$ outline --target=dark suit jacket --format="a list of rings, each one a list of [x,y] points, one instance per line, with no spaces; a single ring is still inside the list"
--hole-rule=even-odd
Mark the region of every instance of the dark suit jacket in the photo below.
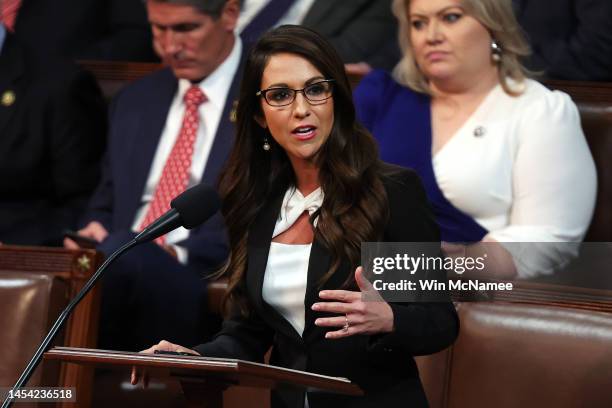
[[[246,275],[246,289],[253,312],[248,319],[237,315],[225,321],[222,331],[211,342],[194,347],[201,355],[261,361],[268,348],[274,345],[270,364],[332,376],[348,377],[366,391],[366,397],[358,398],[312,393],[307,394],[310,408],[333,407],[393,407],[407,404],[412,407],[427,406],[413,356],[432,353],[445,348],[453,342],[458,332],[458,320],[451,302],[410,304],[392,303],[396,331],[390,334],[371,336],[354,336],[339,340],[328,340],[323,337],[327,330],[314,325],[314,320],[322,315],[311,310],[311,306],[318,298],[317,282],[329,268],[330,256],[321,243],[315,239],[310,254],[305,302],[305,328],[302,338],[277,311],[265,303],[262,297],[262,289],[270,242],[284,194],[284,189],[276,189],[248,232],[248,269]],[[439,233],[420,182],[414,172],[403,169],[394,175],[385,176],[384,181],[389,201],[390,217],[384,232],[384,241],[435,242],[439,240]],[[303,393],[286,391],[273,393],[273,407],[303,408],[304,404]],[[344,265],[321,289],[338,289],[349,275],[354,273],[354,266]]]
[[[142,0],[23,0],[16,19],[15,33],[20,40],[34,52],[43,62],[50,56],[61,56],[82,59],[149,61],[158,60],[152,49],[150,28],[147,21],[146,11]]]
[[[121,92],[112,104],[110,116],[109,143],[103,166],[103,178],[90,203],[90,209],[82,225],[94,220],[101,222],[109,232],[125,231],[130,230],[136,215],[155,154],[178,83],[170,69],[163,69],[144,78],[130,85]],[[227,251],[227,247],[221,215],[217,215],[206,223],[192,230],[188,239],[179,244],[189,250],[189,263],[207,268],[215,266],[225,258]],[[210,185],[216,185],[217,178],[233,144],[235,127],[230,118],[237,95],[240,75],[242,68],[240,67],[233,81],[201,182]]]
[[[397,40],[397,22],[391,11],[391,0],[316,0],[306,16],[302,24],[319,32],[329,39],[346,63],[352,63],[364,61],[376,68],[392,69],[401,57]]]
[[[553,8],[549,2],[540,0],[513,0],[518,21],[527,34],[533,53],[527,64],[528,68],[540,71],[544,70],[546,77],[558,79],[604,81],[612,81],[612,0],[555,0]]]
[[[70,62],[47,62],[44,71],[36,71],[33,57],[22,48],[14,36],[8,34],[0,56],[0,187],[0,241],[5,243],[39,245],[60,244],[64,228],[74,228],[90,194],[98,181],[99,163],[104,147],[106,123],[104,102],[93,78]]]

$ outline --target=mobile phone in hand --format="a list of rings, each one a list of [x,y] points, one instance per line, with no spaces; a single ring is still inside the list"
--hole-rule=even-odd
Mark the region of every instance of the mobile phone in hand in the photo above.
[[[64,230],[64,237],[68,238],[76,242],[80,247],[85,248],[94,248],[99,244],[95,239],[80,235],[76,232],[71,230]]]

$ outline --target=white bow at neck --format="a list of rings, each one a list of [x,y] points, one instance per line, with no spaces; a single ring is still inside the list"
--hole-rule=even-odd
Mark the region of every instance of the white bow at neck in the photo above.
[[[296,187],[292,186],[286,191],[281,208],[279,218],[276,223],[272,238],[274,238],[290,228],[297,220],[304,211],[308,211],[309,215],[311,215],[321,207],[324,197],[324,193],[320,187],[315,190],[311,193],[304,197],[300,191]]]

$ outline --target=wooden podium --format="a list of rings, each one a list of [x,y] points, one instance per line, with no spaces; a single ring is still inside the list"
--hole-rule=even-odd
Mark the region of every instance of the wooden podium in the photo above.
[[[129,371],[133,365],[145,369],[151,377],[175,377],[180,383],[189,407],[223,408],[223,391],[230,386],[246,386],[270,389],[286,387],[311,391],[319,391],[357,396],[363,395],[363,390],[345,378],[331,377],[241,360],[157,354],[149,354],[66,347],[56,347],[44,354],[44,359],[97,367],[112,368]]]

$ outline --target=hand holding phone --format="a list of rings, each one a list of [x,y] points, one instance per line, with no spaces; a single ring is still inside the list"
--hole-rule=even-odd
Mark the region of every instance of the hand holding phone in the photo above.
[[[95,239],[91,238],[81,235],[74,231],[70,230],[64,230],[64,237],[68,238],[72,240],[77,243],[80,247],[85,248],[89,248],[93,249],[99,244]]]

